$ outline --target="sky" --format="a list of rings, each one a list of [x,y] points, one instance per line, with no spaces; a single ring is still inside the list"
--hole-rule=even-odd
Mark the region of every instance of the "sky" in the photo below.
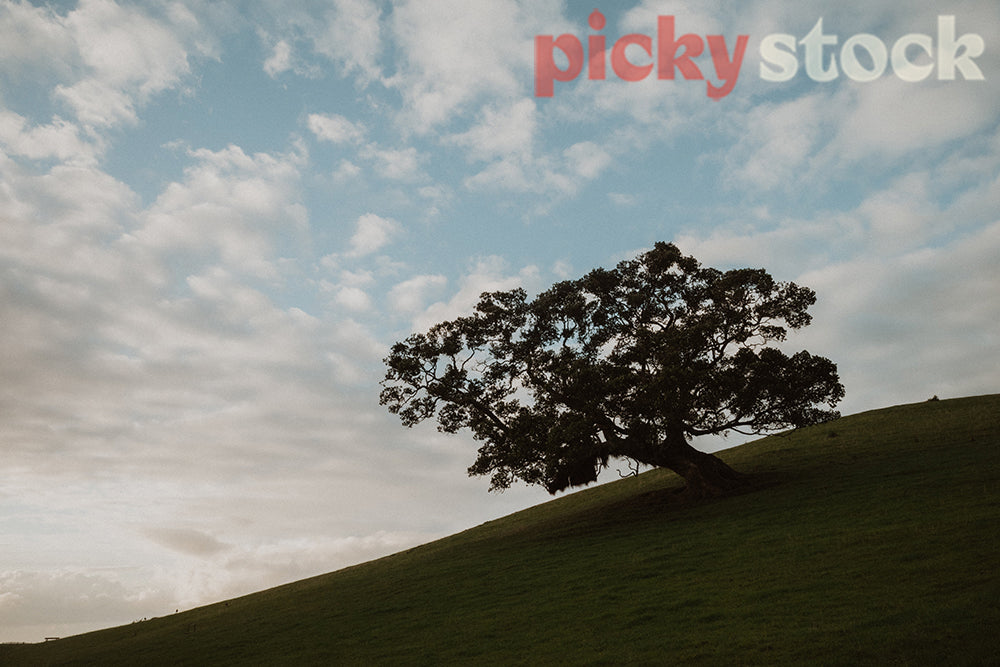
[[[0,0],[0,641],[38,641],[162,615],[334,570],[435,539],[549,499],[543,490],[522,485],[495,495],[486,479],[466,476],[477,446],[469,434],[440,435],[430,423],[409,430],[377,403],[384,356],[393,342],[471,309],[481,292],[522,286],[531,293],[634,256],[662,240],[717,268],[756,267],[816,290],[813,325],[791,335],[786,344],[836,361],[847,393],[838,409],[847,414],[908,402],[1000,392],[1000,5],[991,0],[925,2],[780,0],[669,2],[277,0],[186,0],[43,2]],[[672,52],[671,43],[703,46],[701,55]],[[626,464],[613,464],[600,481],[616,480]],[[699,443],[712,451],[736,442],[717,439]]]

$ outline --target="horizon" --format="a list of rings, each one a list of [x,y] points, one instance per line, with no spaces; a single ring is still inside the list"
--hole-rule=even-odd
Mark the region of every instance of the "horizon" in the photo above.
[[[447,0],[234,3],[201,1],[0,2],[0,338],[2,474],[0,508],[0,641],[42,641],[195,607],[330,571],[428,542],[549,499],[544,489],[518,486],[501,495],[487,493],[488,479],[466,477],[477,447],[469,434],[440,435],[431,424],[407,430],[377,402],[384,358],[393,342],[471,309],[482,291],[523,287],[531,294],[670,241],[708,267],[754,267],[816,290],[812,325],[790,334],[782,349],[805,349],[836,362],[846,391],[841,413],[1000,391],[1000,370],[982,360],[1000,356],[1000,6],[981,0],[914,7],[891,2],[750,2],[733,9],[718,1],[608,3],[483,1],[472,12]],[[677,41],[696,35],[705,51],[668,80],[658,51],[660,16],[674,17]],[[576,61],[552,46],[552,95],[538,95],[540,36],[572,36],[589,55]],[[712,451],[747,440],[700,439]],[[598,481],[617,480],[614,463]]]

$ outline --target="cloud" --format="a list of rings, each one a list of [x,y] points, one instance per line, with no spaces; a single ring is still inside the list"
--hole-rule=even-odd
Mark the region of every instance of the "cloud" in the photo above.
[[[369,310],[372,306],[371,300],[365,291],[357,287],[345,286],[338,289],[335,296],[336,302],[347,309],[355,311],[362,311]]]
[[[476,191],[520,192],[559,197],[571,195],[611,163],[611,154],[593,141],[583,141],[549,154],[539,142],[541,122],[531,83],[533,40],[536,34],[572,28],[561,15],[562,8],[556,3],[522,3],[508,0],[496,0],[478,5],[476,12],[465,12],[453,0],[436,0],[418,3],[409,2],[396,5],[392,13],[393,43],[404,55],[400,71],[386,80],[387,85],[400,90],[406,103],[398,121],[404,133],[425,134],[435,130],[444,144],[462,147],[469,161],[487,163],[464,179],[465,188]],[[424,177],[420,168],[423,158],[411,148],[390,153],[371,145],[361,155],[374,163],[382,176],[396,180],[413,180]],[[470,117],[474,118],[466,128],[455,130]],[[449,24],[447,32],[440,29],[442,24]],[[433,42],[433,50],[424,47]]]
[[[478,3],[475,11],[467,11],[467,6],[458,0],[421,0],[402,2],[395,6],[391,18],[392,34],[396,47],[402,50],[401,69],[386,82],[401,92],[404,102],[401,118],[405,127],[418,133],[424,133],[441,126],[459,114],[465,113],[474,101],[481,98],[506,99],[530,93],[534,35],[566,25],[559,13],[561,6],[553,2],[535,2],[528,4],[507,0],[492,0]]]
[[[178,85],[183,77],[190,73],[187,39],[182,31],[186,26],[177,26],[153,18],[138,8],[119,5],[109,0],[84,0],[75,9],[59,20],[77,49],[80,63],[89,74],[86,78],[56,87],[54,93],[65,101],[84,125],[92,127],[112,126],[124,122],[136,122],[136,105],[145,104],[153,95]],[[175,13],[166,17],[185,21],[191,18],[189,14]]]
[[[970,136],[989,127],[995,118],[995,93],[977,82],[923,82],[917,86],[892,77],[884,77],[874,85],[860,86],[854,89],[849,113],[844,114],[843,105],[836,105],[844,116],[838,124],[837,133],[820,158],[824,163],[852,164],[865,159],[892,159],[932,150],[950,141]]]
[[[194,529],[186,528],[155,527],[146,529],[145,533],[156,543],[168,549],[192,556],[205,557],[211,556],[231,549],[231,545],[227,545],[210,535]]]
[[[565,261],[561,260],[557,260],[551,269],[553,274],[560,280],[570,280],[577,277],[572,265]]]
[[[275,277],[279,272],[274,261],[279,237],[303,233],[307,222],[305,209],[298,201],[300,169],[305,157],[299,152],[276,156],[263,153],[248,155],[238,146],[231,145],[219,151],[201,149],[190,152],[196,163],[185,170],[184,179],[169,185],[159,196],[143,217],[144,225],[126,240],[153,252],[187,251],[204,255],[214,253],[221,264],[232,270],[252,273],[262,277]]]
[[[366,131],[362,124],[353,122],[338,114],[310,114],[307,119],[309,129],[320,139],[337,144],[344,143],[356,143],[362,140]]]
[[[628,193],[613,192],[608,193],[608,197],[616,206],[625,207],[634,206],[636,203],[636,196]]]
[[[429,208],[425,211],[428,218],[436,217],[442,213],[442,209],[451,203],[454,199],[454,193],[450,186],[439,184],[421,186],[417,188],[417,195],[422,199],[429,203]]]
[[[815,290],[819,299],[812,309],[813,325],[789,336],[788,349],[806,349],[836,361],[848,393],[841,408],[846,414],[873,406],[924,400],[934,394],[942,396],[972,395],[996,391],[996,370],[983,366],[979,360],[1000,347],[993,323],[1000,315],[1000,301],[992,287],[1000,278],[994,259],[1000,248],[1000,222],[967,233],[940,247],[903,245],[897,255],[890,244],[874,244],[852,248],[845,259],[832,261],[820,249],[824,236],[837,237],[836,227],[815,224],[799,230],[790,225],[780,233],[726,238],[721,233],[699,245],[683,242],[680,247],[710,266],[763,266],[779,279],[792,280]]]
[[[859,216],[849,213],[819,212],[812,216],[798,217],[792,216],[775,220],[768,214],[761,220],[753,213],[720,224],[710,231],[687,229],[676,234],[673,240],[683,252],[697,258],[705,264],[725,268],[739,265],[781,269],[783,279],[789,279],[811,267],[824,264],[834,259],[854,254],[866,241],[868,232]]]
[[[593,142],[586,141],[574,144],[566,149],[564,153],[568,167],[579,176],[587,180],[592,180],[598,177],[603,170],[611,163],[612,157],[608,152]]]
[[[510,273],[506,261],[498,256],[487,256],[474,259],[468,271],[460,280],[458,291],[454,293],[448,301],[434,302],[415,318],[413,325],[414,330],[425,330],[437,322],[448,320],[470,312],[478,302],[481,294],[485,292],[507,290],[517,287],[524,287],[530,291],[537,289],[540,284],[539,270],[533,265],[526,266],[515,273]]]
[[[334,181],[342,183],[357,177],[361,172],[361,168],[355,164],[345,159],[340,162],[332,175]]]
[[[982,82],[928,80],[913,84],[887,74],[873,82],[818,85],[807,86],[801,94],[726,114],[723,125],[736,141],[724,153],[725,168],[742,190],[759,195],[768,191],[787,192],[805,188],[825,193],[833,182],[871,178],[879,179],[913,159],[932,164],[953,149],[955,144],[989,131],[995,118],[994,92]],[[993,17],[986,22],[996,23],[1000,17]]]
[[[13,76],[13,80],[34,79],[49,93],[48,99],[55,107],[47,124],[28,119],[7,109],[0,119],[0,141],[11,154],[37,159],[55,158],[66,164],[92,165],[102,158],[107,147],[106,131],[122,124],[136,124],[138,110],[163,91],[180,87],[190,74],[189,55],[209,56],[212,48],[194,17],[180,5],[167,7],[157,16],[143,8],[117,5],[109,0],[85,0],[63,15],[47,7],[32,7],[25,3],[5,3],[0,9],[0,42],[0,72]]]
[[[372,284],[375,280],[373,272],[369,270],[362,270],[356,271],[342,270],[339,275],[339,279],[341,284],[352,286],[362,286]]]
[[[743,130],[738,133],[739,139],[726,155],[726,167],[728,172],[747,189],[761,191],[789,189],[801,180],[801,176],[810,169],[809,160],[821,146],[829,126],[835,121],[832,117],[842,106],[835,103],[828,93],[818,92],[783,102],[759,104],[735,120]]]
[[[774,220],[769,216],[716,227],[709,234],[688,232],[677,239],[681,250],[712,266],[763,266],[781,280],[793,280],[817,291],[813,325],[790,336],[789,345],[827,356],[839,364],[848,395],[841,409],[847,413],[872,406],[923,400],[932,395],[953,396],[995,392],[996,372],[979,361],[1000,345],[992,324],[1000,315],[1000,303],[993,288],[1000,280],[995,258],[1000,249],[998,153],[993,150],[1000,138],[997,134],[976,140],[974,148],[961,145],[942,159],[931,159],[872,190],[853,208],[839,212],[821,211],[809,217]]]
[[[543,195],[548,199],[541,209],[547,209],[559,200],[575,195],[590,181],[597,177],[613,160],[612,156],[603,148],[590,141],[571,145],[559,155],[530,156],[508,155],[491,163],[480,171],[465,178],[462,184],[469,190],[479,192],[517,192]]]
[[[465,148],[469,161],[485,161],[490,163],[478,172],[465,178],[464,185],[473,190],[500,190],[562,196],[574,193],[586,182],[595,179],[614,160],[610,153],[593,141],[585,141],[572,144],[559,155],[546,155],[536,143],[539,120],[536,102],[529,98],[485,104],[472,127],[464,132],[446,136],[444,142]]]
[[[0,34],[4,35],[0,43],[0,69],[21,73],[27,70],[54,70],[64,75],[69,73],[75,45],[67,27],[50,7],[38,7],[22,2],[5,2],[0,7]]]
[[[421,180],[425,177],[421,168],[423,158],[414,146],[398,149],[383,149],[374,144],[369,144],[362,148],[360,152],[361,157],[372,162],[377,173],[385,179],[410,182]]]
[[[10,154],[35,159],[53,158],[65,164],[84,165],[92,165],[97,163],[98,157],[103,151],[102,143],[82,137],[79,127],[57,116],[48,124],[29,127],[27,119],[15,113],[4,110],[0,112],[0,141]]]
[[[329,533],[346,536],[325,541],[302,538],[319,507],[341,507],[366,493],[366,480],[396,476],[388,460],[362,443],[383,438],[367,388],[385,347],[365,325],[349,320],[322,320],[300,309],[276,304],[271,288],[280,273],[277,248],[304,223],[297,197],[301,155],[249,154],[232,145],[220,151],[190,150],[190,168],[146,208],[129,188],[93,166],[57,166],[43,173],[0,159],[4,188],[0,195],[6,223],[0,227],[0,342],[5,348],[0,373],[17,391],[0,392],[5,471],[21,470],[6,488],[27,520],[5,525],[10,541],[29,546],[6,553],[8,571],[0,574],[0,619],[5,641],[75,633],[169,612],[326,571],[425,540],[422,533],[393,530],[369,535],[353,530],[353,521],[371,525],[388,509],[329,514]],[[75,569],[31,570],[58,562],[67,545],[53,543],[38,556],[37,516],[74,541]],[[367,253],[380,247],[397,226],[387,219],[361,216],[353,248]],[[354,267],[339,273],[342,300],[359,307],[372,272]],[[157,565],[134,568],[129,563],[147,562],[154,547]]]
[[[537,123],[536,118],[537,112],[535,102],[527,98],[510,102],[489,104],[483,107],[477,122],[469,131],[448,137],[447,141],[467,148],[470,158],[477,160],[488,160],[509,155],[530,156],[533,150]]]
[[[370,254],[386,245],[401,229],[397,222],[388,218],[384,218],[372,213],[367,213],[356,220],[356,230],[350,240],[350,249],[347,256],[358,257]]]
[[[815,324],[796,338],[804,345],[817,345],[839,363],[847,391],[846,408],[860,409],[867,405],[882,405],[923,400],[933,395],[950,396],[989,393],[996,390],[996,371],[980,362],[1000,347],[994,324],[1000,317],[1000,300],[995,289],[1000,277],[995,259],[1000,251],[1000,221],[934,250],[923,248],[895,257],[868,255],[805,273],[800,280],[822,295],[815,309]]]
[[[5,633],[4,641],[38,641],[45,636],[68,636],[107,627],[172,614],[177,609],[182,610],[246,594],[384,556],[428,541],[440,535],[415,531],[383,531],[339,537],[287,538],[229,546],[199,531],[189,529],[161,528],[145,531],[152,543],[176,553],[169,565],[152,568],[67,568],[49,571],[23,570],[0,572],[0,624],[15,634]]]
[[[907,174],[894,181],[889,188],[873,194],[861,203],[857,211],[869,230],[869,243],[875,247],[886,249],[890,248],[896,253],[904,250],[927,245],[936,238],[953,231],[953,226],[943,215],[933,196],[935,188],[929,171],[920,171]]]
[[[381,70],[378,61],[382,48],[382,15],[376,4],[367,0],[334,0],[332,9],[326,12],[325,17],[319,22],[307,24],[313,26],[307,30],[315,50],[342,66],[345,74],[355,74],[363,85],[380,78]]]
[[[397,284],[391,290],[389,294],[390,305],[396,310],[406,313],[418,312],[424,308],[429,297],[444,288],[448,281],[446,277],[439,274],[417,276]]]
[[[29,465],[38,452],[62,452],[65,467],[47,467],[54,476],[64,469],[114,475],[123,472],[101,463],[115,450],[115,459],[138,475],[187,469],[192,451],[199,452],[199,469],[209,475],[253,465],[254,455],[281,458],[288,420],[304,423],[320,413],[336,423],[338,410],[329,406],[339,381],[355,381],[360,369],[378,361],[382,350],[368,330],[354,325],[324,329],[319,320],[294,307],[281,307],[266,293],[281,270],[273,257],[279,241],[303,222],[296,201],[296,158],[248,155],[233,147],[220,152],[193,151],[193,167],[146,210],[130,189],[94,168],[57,167],[41,176],[0,161],[6,187],[0,197],[6,221],[0,228],[0,315],[5,323],[0,339],[7,353],[0,362],[0,373],[20,391],[0,395],[8,463]],[[329,348],[350,351],[345,362],[325,361]],[[316,437],[328,439],[338,429],[330,424],[317,428]],[[31,434],[34,424],[46,424],[43,437]],[[210,434],[218,427],[228,434],[222,439]],[[361,246],[374,240],[361,236]]]
[[[292,69],[292,49],[288,42],[284,40],[279,40],[273,47],[272,55],[263,63],[264,71],[273,78],[279,74]]]
[[[38,641],[42,635],[30,634],[35,627],[42,625],[50,635],[53,628],[66,630],[65,634],[95,629],[104,624],[128,622],[124,619],[140,618],[151,609],[165,610],[169,603],[169,594],[139,591],[104,573],[75,569],[65,569],[52,572],[17,571],[0,573],[0,587],[6,592],[0,600],[0,625],[23,628],[22,640]]]

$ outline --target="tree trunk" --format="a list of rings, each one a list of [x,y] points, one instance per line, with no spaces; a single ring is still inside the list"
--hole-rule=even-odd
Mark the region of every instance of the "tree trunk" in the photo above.
[[[684,479],[687,485],[683,494],[693,499],[711,498],[727,495],[744,487],[746,483],[746,478],[714,455],[700,451],[692,447],[683,436],[677,436],[663,443],[657,465],[670,469]]]

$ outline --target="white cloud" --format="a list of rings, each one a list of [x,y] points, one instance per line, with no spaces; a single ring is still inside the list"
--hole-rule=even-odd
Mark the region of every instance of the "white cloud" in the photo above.
[[[358,287],[350,286],[343,286],[337,290],[335,298],[338,304],[352,311],[363,311],[371,309],[372,305],[371,300],[366,292]]]
[[[463,180],[468,190],[527,192],[560,198],[574,193],[611,163],[611,153],[594,141],[585,141],[550,155],[539,142],[540,120],[531,77],[534,34],[573,29],[561,15],[562,8],[556,3],[521,3],[510,0],[496,0],[478,5],[476,13],[465,11],[451,0],[402,3],[393,9],[394,42],[407,56],[404,67],[386,83],[400,90],[406,102],[400,120],[403,130],[420,133],[441,129],[443,142],[464,148],[468,160],[488,163]],[[399,154],[392,170],[386,169],[385,156],[370,148],[361,154],[375,161],[381,175],[392,178],[418,178],[419,156],[412,161]],[[462,131],[452,132],[454,119],[476,113],[472,124]],[[446,32],[439,29],[444,23],[450,27]],[[434,49],[425,48],[426,43],[434,43]]]
[[[508,155],[491,163],[479,172],[465,178],[463,182],[466,188],[475,191],[508,191],[532,193],[548,197],[546,207],[559,200],[576,194],[590,181],[597,177],[612,161],[612,156],[603,148],[590,141],[572,145],[557,156],[535,156]]]
[[[443,209],[449,205],[454,199],[454,193],[450,187],[442,184],[434,183],[436,184],[417,187],[417,195],[422,199],[426,201],[429,205],[425,212],[426,218],[435,218],[441,215]]]
[[[459,280],[459,289],[447,302],[441,301],[432,304],[414,319],[413,328],[417,330],[425,330],[437,322],[448,320],[469,313],[478,302],[481,294],[485,292],[508,290],[521,286],[531,292],[537,289],[540,283],[539,269],[532,265],[526,266],[515,273],[510,273],[507,262],[499,256],[486,256],[474,259],[468,272]]]
[[[163,612],[171,600],[171,594],[132,588],[114,576],[98,570],[90,571],[77,568],[59,570],[54,572],[20,571],[0,573],[0,581],[6,594],[0,601],[0,624],[9,627],[25,627],[21,639],[27,641],[39,641],[42,635],[28,633],[40,626],[46,628],[46,634],[52,634],[52,628],[66,631],[59,634],[67,634],[96,629],[103,624],[122,623],[144,617],[152,608]]]
[[[400,231],[400,226],[395,220],[384,218],[372,213],[367,213],[356,220],[356,230],[350,240],[350,248],[348,256],[357,257],[370,254],[381,248],[388,243],[392,237]]]
[[[340,507],[366,493],[365,479],[397,474],[364,444],[378,429],[374,403],[355,384],[367,386],[385,348],[366,327],[351,321],[321,321],[297,308],[282,308],[256,286],[243,263],[216,264],[233,250],[199,256],[200,243],[236,244],[235,236],[261,234],[260,258],[270,256],[270,230],[287,231],[285,213],[295,204],[296,156],[249,155],[232,146],[224,151],[192,151],[193,166],[146,211],[131,190],[94,168],[58,166],[42,176],[0,159],[4,185],[0,200],[6,223],[0,227],[0,317],[4,320],[0,374],[19,391],[0,394],[5,471],[20,470],[5,490],[19,501],[10,510],[31,518],[4,525],[16,548],[5,553],[5,572],[0,573],[0,620],[5,640],[36,640],[154,616],[330,570],[425,540],[423,533],[387,529],[372,535],[354,530],[351,522],[372,524],[378,516],[360,508],[346,518],[331,511],[326,533],[350,537],[310,539],[307,526],[289,527],[321,506]],[[339,273],[345,291],[370,283],[371,273],[361,269]],[[64,537],[72,534],[73,546],[36,534],[38,516]],[[77,568],[58,569],[68,551]],[[301,503],[302,484],[309,484],[308,501]]]
[[[450,136],[447,140],[467,148],[472,159],[487,160],[512,154],[526,156],[530,156],[533,151],[536,128],[536,105],[532,99],[524,98],[511,103],[491,104],[484,107],[475,126],[464,133]]]
[[[997,152],[961,147],[945,158],[924,163],[869,194],[851,211],[817,213],[810,219],[752,220],[714,228],[710,233],[689,232],[676,239],[682,250],[713,266],[763,266],[779,279],[793,280],[817,291],[813,325],[790,336],[789,345],[829,357],[838,363],[848,394],[841,409],[848,413],[873,406],[923,400],[933,395],[945,397],[994,392],[998,377],[995,369],[979,361],[1000,347],[993,323],[1000,318],[1000,303],[995,286],[1000,283],[1000,271],[995,260],[1000,252],[1000,221],[996,220],[1000,196]],[[986,144],[995,145],[996,134]]]
[[[1,140],[13,153],[36,159],[50,157],[78,164],[93,164],[104,155],[106,137],[102,133],[110,128],[137,122],[137,112],[159,93],[181,86],[190,74],[189,54],[210,55],[213,47],[191,12],[178,5],[164,7],[158,16],[144,8],[118,4],[109,0],[84,0],[63,15],[48,7],[32,7],[24,3],[4,3],[0,10],[0,71],[37,79],[48,89],[50,99],[58,106],[48,125],[28,121],[9,111],[4,112]]]
[[[610,153],[593,141],[578,142],[563,150],[561,155],[545,155],[536,144],[538,110],[533,99],[525,99],[485,105],[472,128],[462,133],[447,136],[445,141],[465,148],[469,159],[490,162],[487,166],[466,178],[464,184],[468,189],[525,192],[549,195],[564,196],[574,193],[586,182],[597,178],[614,159]]]
[[[479,172],[466,178],[463,183],[468,188],[472,190],[505,190],[519,192],[542,191],[545,185],[556,184],[552,179],[546,180],[542,177],[535,179],[530,178],[524,162],[514,157],[509,157],[494,162]],[[559,190],[566,190],[567,186],[560,182],[555,189]]]
[[[264,71],[273,78],[279,74],[292,69],[292,48],[286,40],[279,40],[273,47],[272,54],[263,64]]]
[[[78,568],[43,571],[25,569],[0,573],[0,624],[16,634],[5,634],[4,641],[40,641],[43,636],[68,636],[115,625],[139,621],[242,595],[384,556],[431,540],[439,534],[415,531],[381,531],[337,537],[284,537],[256,543],[226,544],[196,529],[159,527],[144,531],[152,545],[177,554],[163,567]]]
[[[333,179],[337,182],[345,182],[358,176],[361,172],[361,168],[348,160],[344,159],[339,164],[337,168],[333,173]]]
[[[403,120],[406,127],[420,133],[426,132],[447,122],[479,98],[504,99],[530,93],[534,35],[562,27],[566,24],[559,14],[560,6],[553,2],[533,2],[529,5],[511,0],[493,0],[477,3],[475,11],[468,11],[468,5],[458,0],[413,0],[395,5],[392,16],[393,38],[405,55],[399,61],[405,65],[387,82],[402,92],[404,102]]]
[[[353,122],[338,114],[310,114],[307,119],[309,129],[320,139],[337,144],[344,143],[355,143],[361,141],[365,134],[365,129],[362,124]]]
[[[342,66],[346,74],[355,74],[364,85],[380,78],[381,72],[378,61],[382,48],[382,15],[376,4],[368,0],[334,0],[333,5],[320,22],[309,22],[307,29],[315,50]]]
[[[995,260],[1000,252],[1000,221],[957,240],[939,249],[924,248],[892,258],[874,253],[805,273],[799,280],[819,292],[813,327],[796,337],[804,346],[816,345],[838,362],[847,391],[846,409],[923,400],[935,394],[944,397],[995,392],[998,379],[996,369],[980,360],[995,355],[1000,348],[995,322],[1000,321],[1000,298],[995,286],[1000,283],[1000,270]]]
[[[65,100],[84,124],[94,128],[136,121],[136,105],[144,104],[155,94],[176,86],[190,71],[185,36],[175,27],[151,17],[138,8],[119,5],[109,0],[84,0],[61,20],[78,50],[80,60],[89,77],[55,88],[55,94]]]
[[[600,174],[612,161],[611,155],[606,151],[593,142],[587,141],[574,144],[564,151],[564,155],[569,170],[585,179],[590,180],[597,178]]]
[[[113,248],[102,244],[136,225],[135,209],[138,199],[129,188],[97,169],[80,166],[56,166],[43,176],[19,167],[9,160],[0,160],[0,175],[5,185],[0,195],[0,208],[3,212],[4,224],[0,226],[0,257],[25,270],[24,279],[37,275],[71,286],[82,277],[81,285],[99,283],[107,287],[119,281],[136,282],[140,277],[130,275],[125,264]]]
[[[867,240],[868,230],[858,216],[851,214],[819,213],[811,219],[792,217],[778,221],[737,219],[730,223],[718,225],[710,231],[688,229],[678,233],[673,240],[684,253],[694,256],[705,264],[723,267],[736,265],[764,267],[770,269],[779,267],[785,280],[812,267],[855,252]]]
[[[398,149],[382,149],[374,144],[369,144],[361,149],[360,153],[361,157],[374,163],[375,171],[384,178],[399,181],[416,181],[425,178],[421,166],[423,158],[414,146]]]
[[[427,299],[444,288],[448,281],[445,276],[438,274],[432,275],[421,275],[402,282],[394,286],[389,293],[389,300],[391,305],[395,310],[406,313],[418,312],[425,307]]]
[[[5,2],[0,7],[0,52],[0,69],[7,70],[40,69],[54,69],[61,74],[69,74],[75,44],[68,29],[51,7],[37,7],[21,2]]]
[[[678,31],[691,32],[696,30],[701,35],[721,32],[721,22],[727,15],[725,10],[733,11],[718,0],[707,0],[699,3],[695,8],[680,0],[644,0],[624,14],[620,21],[620,28],[622,32],[650,33],[655,28],[658,16],[675,16],[677,21],[684,21],[676,26]]]
[[[940,248],[904,246],[898,251],[890,244],[864,243],[849,249],[848,259],[831,261],[822,248],[823,239],[837,237],[837,227],[814,223],[798,230],[792,224],[776,233],[728,237],[721,233],[699,244],[682,239],[678,246],[710,266],[761,266],[781,280],[791,280],[816,290],[818,301],[810,310],[814,317],[812,325],[789,336],[788,349],[806,349],[836,361],[848,394],[840,409],[846,413],[881,406],[923,400],[935,394],[944,397],[994,392],[999,378],[994,368],[981,364],[982,358],[1000,350],[1000,341],[992,324],[1000,318],[1000,303],[994,287],[1000,280],[995,258],[1000,250],[1000,222],[975,231]]]
[[[573,279],[577,277],[572,265],[567,262],[562,260],[557,260],[552,267],[552,273],[560,280],[564,280]]]
[[[220,151],[200,149],[190,153],[198,162],[184,171],[184,181],[170,184],[157,199],[144,216],[145,225],[131,236],[140,245],[157,251],[182,250],[203,254],[213,251],[224,266],[272,278],[278,273],[274,263],[275,246],[279,237],[303,233],[307,221],[305,210],[298,201],[299,169],[304,159],[301,154],[293,153],[276,157],[266,154],[247,155],[241,148],[232,145]]]
[[[198,255],[197,231],[210,243],[236,244],[233,238],[252,233],[262,223],[260,259],[269,256],[269,228],[287,232],[284,216],[294,190],[281,188],[294,183],[293,169],[273,159],[232,150],[225,154],[203,153],[186,183],[174,184],[149,214],[139,210],[139,198],[108,176],[92,170],[61,167],[39,177],[5,166],[0,255],[7,271],[0,285],[4,354],[0,372],[20,390],[0,397],[7,464],[31,468],[43,452],[60,452],[63,465],[39,467],[56,477],[68,471],[119,480],[182,473],[196,452],[200,466],[183,475],[190,483],[192,474],[225,479],[258,458],[281,460],[308,442],[335,439],[338,408],[331,408],[339,381],[334,364],[322,361],[329,348],[349,349],[353,368],[363,368],[379,359],[379,347],[362,327],[322,328],[318,320],[295,308],[280,308],[263,291],[246,283],[255,273],[238,261],[227,267],[213,263],[236,250]],[[262,180],[253,184],[255,198],[239,187],[240,179],[252,174]],[[159,490],[149,485],[134,495],[137,508]],[[266,217],[254,218],[235,209],[243,203]],[[192,245],[193,255],[177,254],[178,242]],[[34,432],[36,424],[46,424],[43,438]],[[176,238],[166,234],[174,226],[182,229]],[[191,213],[205,205],[205,215]],[[316,432],[302,426],[316,422]]]
[[[84,63],[93,70],[97,78],[114,86],[137,85],[141,92],[147,93],[161,90],[176,83],[177,77],[188,70],[184,49],[179,39],[167,28],[136,8],[124,7],[108,0],[82,0],[75,10],[68,13],[65,20],[67,26],[73,32]]]
[[[859,207],[858,212],[869,228],[869,245],[896,253],[903,250],[925,245],[933,239],[953,231],[953,223],[943,216],[932,195],[935,189],[928,171],[908,173],[896,181],[887,189],[869,196]]]
[[[211,3],[200,8],[202,14],[211,16],[214,10],[221,12],[223,18],[213,17],[213,21],[229,31],[231,24],[246,21],[252,24],[270,53],[262,64],[263,71],[273,78],[290,71],[296,75],[311,79],[320,79],[332,62],[339,78],[352,78],[361,89],[382,79],[380,60],[383,49],[383,16],[376,2],[368,0],[333,0],[329,2],[305,3],[294,0],[270,0],[266,3]]]
[[[622,207],[632,206],[636,204],[636,196],[629,193],[612,192],[608,194],[609,199],[616,205]]]
[[[758,191],[785,190],[799,182],[802,175],[810,169],[809,159],[815,154],[824,138],[824,129],[835,120],[830,116],[843,108],[824,92],[816,92],[786,102],[758,105],[741,116],[738,122],[743,130],[739,132],[739,140],[726,156],[726,168],[745,188]]]
[[[897,158],[920,152],[924,153],[952,140],[969,136],[990,126],[995,117],[996,93],[978,82],[946,82],[926,81],[916,85],[891,77],[886,77],[870,85],[853,88],[854,99],[847,114],[839,103],[836,107],[844,117],[840,119],[837,135],[825,149],[821,161],[841,165],[872,158]]]
[[[371,285],[375,280],[374,274],[369,270],[362,270],[356,271],[344,270],[339,273],[339,280],[340,284],[350,286],[360,286]]]
[[[977,83],[934,82],[908,83],[888,76],[871,83],[816,91],[778,103],[765,103],[727,115],[727,120],[738,140],[725,154],[725,167],[743,189],[760,194],[768,191],[789,192],[796,188],[826,190],[832,181],[875,172],[916,156],[927,163],[939,159],[939,152],[949,150],[949,142],[961,141],[988,129],[994,115],[993,92]]]

